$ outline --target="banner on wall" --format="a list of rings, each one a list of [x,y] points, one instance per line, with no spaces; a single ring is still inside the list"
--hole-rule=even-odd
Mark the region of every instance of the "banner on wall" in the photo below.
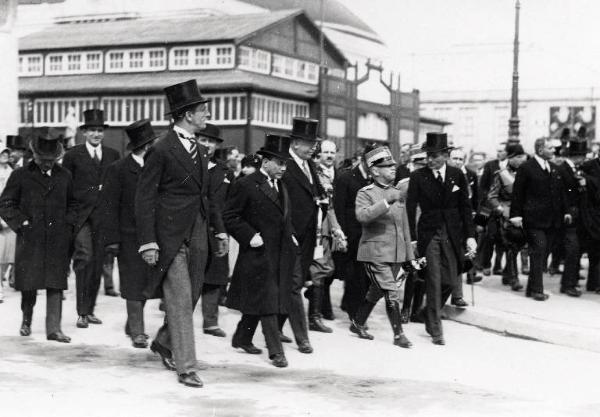
[[[550,107],[550,114],[549,133],[551,138],[567,138],[571,136],[579,136],[588,140],[595,140],[596,111],[595,106],[557,106],[555,107]]]

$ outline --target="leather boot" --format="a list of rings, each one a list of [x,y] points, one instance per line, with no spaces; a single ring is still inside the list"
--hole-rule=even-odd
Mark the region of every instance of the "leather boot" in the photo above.
[[[331,333],[334,331],[332,329],[323,324],[321,317],[322,298],[323,294],[322,288],[313,286],[310,294],[309,305],[309,330],[322,332],[327,333]]]
[[[375,306],[375,304],[370,302],[365,299],[362,304],[358,307],[357,312],[355,317],[351,320],[350,331],[358,335],[360,338],[365,339],[372,340],[374,337],[366,331],[366,327],[365,324],[368,318]]]
[[[394,333],[394,344],[401,347],[405,348],[409,348],[413,345],[406,337],[403,332],[401,321],[401,315],[400,308],[397,302],[386,302],[386,312]]]
[[[326,284],[323,288],[322,300],[321,313],[322,317],[327,320],[334,320],[335,318],[332,308],[330,293],[330,286]]]
[[[31,327],[33,311],[31,308],[31,310],[27,309],[27,310],[23,311],[23,317],[21,326],[20,331],[20,335],[23,336],[30,336],[31,334]]]

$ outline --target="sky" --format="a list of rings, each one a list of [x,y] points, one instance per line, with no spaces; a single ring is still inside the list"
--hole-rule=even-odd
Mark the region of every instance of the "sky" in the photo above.
[[[515,0],[340,0],[380,34],[389,47],[391,65],[399,70],[404,90],[408,88],[417,88],[424,91],[496,90],[510,88],[512,76],[512,49],[514,34]],[[586,88],[600,85],[600,0],[521,0],[520,19],[520,61],[519,65],[520,85],[521,89]]]

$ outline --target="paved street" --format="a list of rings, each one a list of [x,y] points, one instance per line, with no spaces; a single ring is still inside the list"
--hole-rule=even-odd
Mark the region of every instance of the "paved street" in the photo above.
[[[64,308],[63,330],[74,339],[71,345],[46,342],[43,327],[44,297],[38,297],[31,338],[18,336],[20,322],[19,295],[8,288],[5,303],[0,305],[0,415],[5,416],[349,416],[355,415],[432,416],[596,416],[600,405],[596,381],[600,371],[600,353],[506,337],[454,322],[445,322],[447,346],[434,346],[420,324],[410,324],[405,331],[415,346],[409,351],[391,345],[391,331],[382,305],[378,305],[369,324],[376,339],[371,341],[360,340],[347,331],[347,323],[339,310],[333,334],[311,334],[315,354],[302,355],[291,345],[285,345],[290,368],[278,369],[271,366],[265,355],[253,356],[230,348],[230,338],[222,339],[201,334],[201,314],[196,314],[197,356],[209,366],[201,375],[206,385],[201,389],[187,388],[177,383],[175,374],[164,370],[158,358],[148,350],[133,349],[123,333],[125,307],[122,299],[100,296],[97,313],[106,324],[85,329],[75,329],[74,295],[72,283]],[[152,334],[159,325],[162,314],[153,300],[147,307],[147,330]],[[223,309],[222,325],[230,335],[238,319],[238,313]],[[255,338],[256,345],[265,347],[260,331]],[[339,300],[340,286],[336,282],[335,298]]]

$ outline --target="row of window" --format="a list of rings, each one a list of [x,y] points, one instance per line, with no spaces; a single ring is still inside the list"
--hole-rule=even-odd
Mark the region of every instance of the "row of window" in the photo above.
[[[74,111],[80,124],[83,120],[83,111],[93,108],[103,108],[106,123],[113,126],[123,126],[144,118],[150,119],[154,125],[168,125],[169,117],[165,115],[167,104],[164,96],[118,96],[97,98],[90,97],[80,98],[47,98],[31,101],[23,99],[19,101],[20,122],[22,126],[33,124],[37,126],[44,125],[58,127],[65,127],[65,120],[70,111]],[[252,101],[252,110],[253,117],[252,124],[269,127],[290,128],[294,116],[308,117],[309,113],[309,105],[305,102],[287,100],[261,95],[254,95]],[[248,116],[248,102],[246,94],[217,94],[206,96],[212,100],[208,103],[211,116],[211,121],[217,124],[233,125],[246,123]]]
[[[282,78],[314,84],[318,84],[318,76],[319,68],[317,64],[273,53],[258,49],[242,46],[239,49],[239,68],[261,73],[268,74]]]

